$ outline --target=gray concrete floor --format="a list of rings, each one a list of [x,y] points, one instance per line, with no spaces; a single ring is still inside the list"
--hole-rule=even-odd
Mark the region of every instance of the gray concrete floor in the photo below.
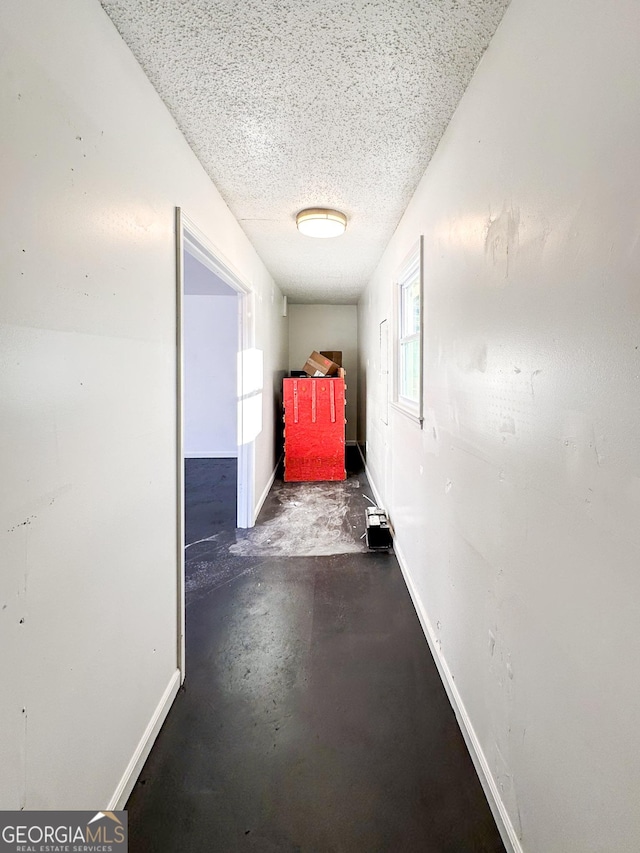
[[[307,853],[499,853],[504,849],[393,554],[367,553],[360,540],[369,490],[363,471],[353,471],[343,484],[285,484],[277,480],[254,532],[234,531],[235,460],[189,460],[187,464],[187,541],[192,543],[187,550],[187,677],[128,803],[131,851],[191,851]],[[309,501],[307,545],[316,556],[303,556],[305,544],[299,515]]]

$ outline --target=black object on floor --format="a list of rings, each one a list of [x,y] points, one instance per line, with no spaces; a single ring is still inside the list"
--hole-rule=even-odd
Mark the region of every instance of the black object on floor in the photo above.
[[[188,851],[289,853],[503,853],[504,848],[433,661],[394,555],[366,551],[318,557],[274,556],[255,550],[250,557],[230,555],[229,544],[245,534],[227,531],[188,549],[189,559],[223,566],[213,586],[201,588],[187,609],[187,677],[128,803],[130,853]],[[345,512],[355,540],[364,532],[364,494],[371,495],[363,472],[343,484],[350,490]],[[299,484],[279,484],[267,501],[263,517],[271,518],[278,512],[284,490]]]
[[[386,512],[381,508],[376,506],[372,506],[365,509],[366,540],[367,546],[370,550],[390,550],[393,544],[390,526]]]

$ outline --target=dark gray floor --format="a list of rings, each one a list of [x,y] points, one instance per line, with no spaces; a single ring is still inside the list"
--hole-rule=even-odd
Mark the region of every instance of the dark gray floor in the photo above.
[[[185,543],[192,543],[200,539],[211,536],[223,530],[232,531],[235,526],[237,475],[237,459],[185,459]]]
[[[274,853],[498,853],[504,850],[427,645],[394,556],[360,551],[368,486],[363,473],[352,474],[345,484],[322,485],[275,483],[256,529],[250,533],[233,531],[233,511],[219,498],[235,494],[235,461],[188,460],[187,541],[196,543],[187,548],[187,677],[128,803],[131,851],[202,851]],[[349,535],[353,552],[307,557],[286,555],[300,551],[300,539],[287,533],[287,518],[296,519],[304,498],[321,503],[323,493],[332,504],[331,517],[308,520],[326,526],[327,536],[308,537],[314,548],[343,549]],[[340,514],[339,529],[330,527]]]

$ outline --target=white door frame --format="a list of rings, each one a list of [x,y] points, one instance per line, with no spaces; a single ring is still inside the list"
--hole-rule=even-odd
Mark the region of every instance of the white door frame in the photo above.
[[[244,377],[243,356],[255,346],[254,311],[254,295],[250,286],[225,258],[209,239],[181,209],[176,207],[176,247],[177,291],[176,295],[177,411],[178,547],[179,551],[178,558],[178,664],[183,682],[185,675],[185,543],[184,454],[184,351],[183,328],[184,273],[183,256],[184,250],[192,255],[236,292],[239,300],[239,325],[237,371],[238,462],[237,467],[237,528],[251,528],[255,522],[254,484],[255,480],[255,441],[243,442],[242,437],[246,434],[243,425],[245,395],[243,387]]]

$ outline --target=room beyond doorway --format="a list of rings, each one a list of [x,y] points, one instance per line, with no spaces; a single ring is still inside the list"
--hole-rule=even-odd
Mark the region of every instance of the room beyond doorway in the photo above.
[[[185,249],[183,260],[184,276],[183,320],[183,444],[185,458],[238,458],[237,408],[238,404],[237,373],[236,363],[239,350],[239,295],[201,262]]]
[[[179,551],[178,594],[179,640],[178,653],[182,682],[185,676],[185,546],[189,544],[185,536],[185,458],[219,458],[232,460],[236,465],[236,483],[235,520],[238,528],[248,528],[254,525],[254,438],[249,429],[250,393],[250,367],[253,354],[253,294],[248,284],[242,280],[212,243],[178,207],[176,211],[177,291],[177,393],[178,540]]]

